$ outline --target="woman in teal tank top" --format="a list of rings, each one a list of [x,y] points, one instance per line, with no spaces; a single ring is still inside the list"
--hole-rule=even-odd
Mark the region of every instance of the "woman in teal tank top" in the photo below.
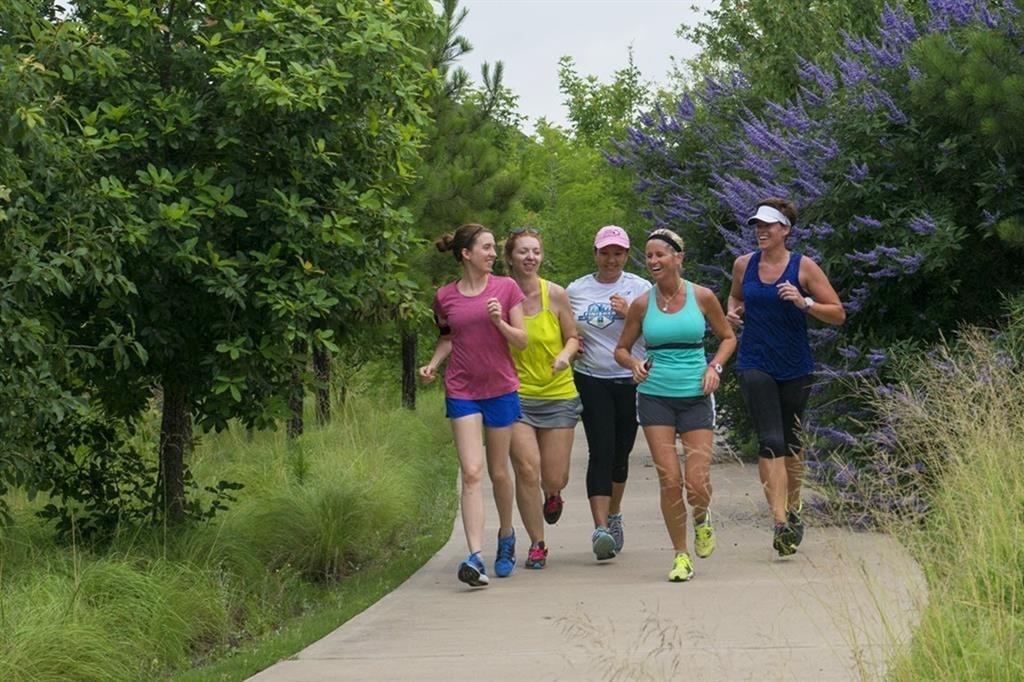
[[[711,496],[710,470],[714,421],[712,394],[719,384],[722,367],[736,349],[736,338],[714,292],[679,277],[683,254],[683,240],[671,230],[660,229],[650,233],[646,246],[647,267],[656,285],[631,303],[615,353],[616,362],[631,371],[637,384],[637,414],[659,475],[661,511],[676,554],[668,579],[680,583],[693,577],[693,566],[687,550],[686,519],[683,485],[693,514],[696,555],[702,558],[710,556],[716,543],[708,509]],[[707,325],[719,340],[718,348],[711,362],[706,361],[703,339]],[[632,348],[642,333],[647,347],[647,360],[639,360],[631,355]],[[677,433],[682,441],[685,458],[685,473],[681,470],[675,446]]]

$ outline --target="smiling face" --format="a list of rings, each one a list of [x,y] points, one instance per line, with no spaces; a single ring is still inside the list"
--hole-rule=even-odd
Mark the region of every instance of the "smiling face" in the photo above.
[[[484,273],[491,273],[497,256],[495,239],[493,234],[486,230],[478,233],[470,247],[461,250],[463,267],[475,269]]]
[[[540,241],[537,237],[529,234],[523,234],[514,238],[514,242],[509,257],[509,263],[514,274],[529,276],[536,275],[543,258],[543,253]]]
[[[789,233],[790,229],[782,223],[776,222],[770,223],[758,220],[755,225],[755,234],[758,246],[762,251],[780,247],[785,247],[785,240]]]
[[[625,264],[628,251],[627,249],[616,245],[610,245],[595,250],[595,261],[597,268],[598,281],[608,283],[617,281],[621,275]]]
[[[647,267],[654,281],[669,280],[678,276],[683,259],[683,253],[677,251],[662,239],[650,239],[646,244],[645,254]]]

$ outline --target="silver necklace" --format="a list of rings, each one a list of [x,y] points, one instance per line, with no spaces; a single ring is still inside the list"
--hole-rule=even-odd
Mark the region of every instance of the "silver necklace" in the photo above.
[[[677,282],[677,287],[675,291],[671,296],[664,300],[664,302],[660,309],[663,312],[667,312],[671,301],[674,299],[681,289],[682,284],[682,280],[680,278]]]

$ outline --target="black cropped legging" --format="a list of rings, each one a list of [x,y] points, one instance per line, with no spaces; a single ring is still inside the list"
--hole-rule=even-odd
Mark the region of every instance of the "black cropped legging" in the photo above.
[[[588,444],[589,458],[586,481],[588,498],[596,496],[611,496],[613,483],[623,483],[627,480],[629,456],[634,444],[638,427],[636,412],[636,387],[630,379],[604,379],[574,372],[574,377],[583,407],[582,419]]]
[[[739,371],[740,388],[759,441],[759,456],[763,458],[773,458],[798,454],[801,448],[800,425],[809,398],[812,376],[808,375],[784,381],[778,381],[763,371],[752,369]]]

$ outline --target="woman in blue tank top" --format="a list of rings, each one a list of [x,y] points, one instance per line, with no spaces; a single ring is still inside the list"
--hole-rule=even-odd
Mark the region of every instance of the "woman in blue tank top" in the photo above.
[[[845,319],[845,312],[839,298],[824,272],[812,259],[787,249],[786,240],[796,220],[796,207],[786,199],[769,198],[760,202],[748,225],[754,227],[759,250],[736,258],[728,306],[728,320],[735,328],[742,326],[737,366],[741,389],[759,441],[759,474],[774,521],[773,547],[782,556],[793,554],[803,538],[804,525],[801,517],[802,449],[799,430],[811,387],[814,364],[807,333],[807,316],[839,326]]]
[[[631,303],[615,353],[615,359],[622,367],[630,369],[637,384],[637,419],[642,427],[659,476],[661,511],[676,554],[668,579],[680,583],[693,577],[693,565],[687,552],[686,517],[683,488],[685,482],[687,499],[692,509],[695,536],[694,549],[698,557],[708,557],[714,549],[715,539],[708,508],[711,496],[710,469],[714,422],[713,391],[718,387],[723,365],[736,348],[735,336],[714,293],[679,277],[683,254],[683,240],[675,233],[665,228],[651,232],[646,245],[646,262],[655,285]],[[720,341],[717,351],[709,364],[704,349],[703,339],[708,324]],[[642,332],[647,348],[647,360],[636,359],[630,351]],[[681,439],[685,455],[685,477],[681,471],[675,445],[677,433]]]

